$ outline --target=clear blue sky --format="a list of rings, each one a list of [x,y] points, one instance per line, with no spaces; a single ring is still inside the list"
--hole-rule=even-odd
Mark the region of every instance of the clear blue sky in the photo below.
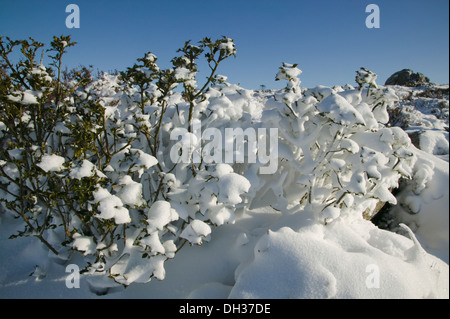
[[[240,83],[244,88],[257,89],[262,83],[269,88],[280,88],[285,84],[273,81],[281,62],[298,63],[303,72],[301,76],[302,86],[311,87],[318,85],[354,84],[355,71],[364,66],[378,74],[378,83],[382,84],[393,73],[404,68],[409,68],[427,75],[435,83],[449,83],[449,0],[443,0],[277,0],[146,0],[117,1],[113,0],[38,0],[0,0],[0,34],[16,39],[23,39],[32,36],[37,40],[49,44],[53,35],[70,35],[78,44],[68,52],[65,62],[69,67],[92,64],[96,68],[106,71],[116,69],[123,70],[149,50],[157,55],[160,68],[169,67],[171,59],[186,40],[199,41],[205,36],[214,38],[225,35],[234,39],[237,49],[237,58],[232,58],[224,62],[218,73],[228,76],[229,82]],[[381,28],[377,29],[366,29],[365,21],[368,14],[364,10],[369,3],[377,4],[380,9]],[[69,3],[77,4],[80,9],[80,29],[66,29],[65,21],[68,14],[64,10]]]

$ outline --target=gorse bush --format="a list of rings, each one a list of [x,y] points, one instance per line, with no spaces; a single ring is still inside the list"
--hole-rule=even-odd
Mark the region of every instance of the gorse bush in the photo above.
[[[62,61],[67,49],[75,44],[70,37],[54,37],[49,50],[43,51],[43,44],[34,40],[14,41],[6,37],[0,37],[1,60],[0,87],[0,201],[4,210],[23,220],[24,229],[12,236],[35,236],[55,254],[67,260],[79,252],[84,256],[84,271],[108,276],[123,285],[165,278],[164,262],[175,255],[185,244],[199,245],[208,240],[214,227],[234,222],[236,211],[243,207],[255,207],[264,203],[282,211],[299,212],[307,205],[313,207],[318,222],[328,223],[344,214],[355,215],[369,214],[379,202],[396,202],[389,189],[396,186],[401,176],[410,177],[414,158],[407,149],[410,142],[403,130],[385,127],[388,120],[386,107],[395,100],[395,95],[385,89],[378,89],[375,83],[376,74],[364,69],[357,72],[358,89],[317,88],[308,90],[300,89],[300,70],[294,65],[284,63],[275,79],[288,82],[286,90],[276,92],[262,102],[253,97],[254,92],[226,82],[226,77],[217,74],[219,64],[237,53],[233,41],[225,37],[215,40],[205,38],[195,45],[187,41],[172,61],[173,68],[159,69],[156,55],[148,52],[131,67],[117,75],[103,74],[94,78],[90,69],[83,67],[67,72],[62,70]],[[260,145],[269,145],[269,151],[278,154],[274,174],[263,174],[258,170],[266,164]],[[245,130],[244,136],[225,136],[224,140],[215,140],[203,147],[212,137],[200,132],[224,132],[229,128]],[[276,141],[259,135],[251,137],[248,128],[278,128]],[[230,152],[225,145],[236,143],[233,153],[242,155],[232,164],[212,155]],[[198,60],[204,58],[211,72],[202,83],[197,80]],[[50,62],[48,68],[42,64],[44,52],[49,52]],[[21,56],[16,63],[12,58],[13,49],[20,49]],[[259,153],[258,161],[248,160]]]

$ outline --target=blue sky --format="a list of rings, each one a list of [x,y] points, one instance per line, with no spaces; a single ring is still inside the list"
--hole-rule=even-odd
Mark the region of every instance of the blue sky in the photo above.
[[[38,0],[0,0],[0,34],[16,39],[23,39],[32,36],[37,40],[49,44],[53,35],[70,35],[78,44],[69,51],[64,62],[70,67],[92,64],[96,68],[106,71],[116,69],[123,70],[146,52],[151,50],[157,57],[160,68],[170,67],[170,61],[186,40],[198,41],[207,36],[215,38],[225,35],[234,39],[237,49],[237,57],[225,61],[218,73],[228,76],[228,82],[239,83],[247,89],[257,89],[262,83],[268,88],[283,88],[284,83],[274,82],[275,75],[282,62],[297,63],[304,73],[300,76],[303,86],[355,84],[354,79],[356,70],[363,66],[378,74],[378,83],[382,84],[393,73],[404,68],[410,68],[427,76],[435,83],[449,83],[449,0],[314,0],[182,0],[131,0],[127,1],[103,0]],[[65,7],[71,3],[77,4],[80,9],[80,29],[68,29],[65,24],[66,16]],[[365,24],[366,16],[365,7],[371,3],[377,4],[380,9],[380,29],[368,29]],[[201,78],[207,73],[200,73]]]

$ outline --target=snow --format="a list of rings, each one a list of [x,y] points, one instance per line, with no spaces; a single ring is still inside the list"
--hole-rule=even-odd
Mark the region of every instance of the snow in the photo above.
[[[217,164],[213,173],[212,174],[212,175],[217,177],[220,178],[225,175],[232,173],[233,173],[233,167],[228,164],[222,163],[218,163],[220,164]]]
[[[443,132],[430,130],[426,130],[420,133],[420,148],[424,151],[431,154],[440,155],[449,154],[449,140],[448,133],[441,134]]]
[[[100,188],[94,192],[94,201],[99,203],[99,208],[100,214],[96,215],[97,218],[102,219],[110,219],[114,218],[115,224],[119,224],[130,223],[131,219],[127,208],[123,207],[123,203],[121,199],[115,195],[111,195],[105,188]]]
[[[142,205],[144,201],[142,194],[142,184],[136,182],[132,180],[130,176],[127,175],[122,177],[118,181],[118,186],[115,188],[117,192],[117,196],[121,199],[123,203],[132,206],[138,206]]]
[[[175,78],[178,80],[190,80],[194,78],[194,76],[189,69],[188,69],[184,67],[180,67],[182,68],[177,68],[177,70],[175,72]]]
[[[228,223],[234,223],[235,221],[235,217],[234,213],[231,208],[223,206],[217,205],[217,206],[213,208],[209,208],[209,210],[208,214],[209,218],[215,225],[219,226]]]
[[[301,70],[297,68],[292,64],[287,63],[283,63],[283,68],[277,73],[276,78],[278,80],[286,79],[287,80],[293,79],[299,76],[302,72]]]
[[[391,212],[391,216],[394,220],[392,228],[400,222],[404,223],[412,229],[426,250],[448,263],[449,259],[449,170],[448,163],[421,150],[414,149],[419,158],[415,166],[415,178],[404,186],[401,192],[397,196],[399,204],[394,207]]]
[[[6,97],[8,99],[13,102],[18,102],[23,105],[27,105],[38,104],[38,102],[37,98],[41,97],[43,92],[39,92],[30,90],[26,90],[22,92],[16,91]]]
[[[117,171],[126,171],[130,170],[134,172],[138,172],[140,175],[147,169],[157,164],[158,160],[153,156],[143,152],[143,151],[136,149],[127,148],[127,149],[117,153],[112,156],[110,164],[112,169],[117,167]]]
[[[23,153],[24,149],[15,149],[11,150],[8,150],[8,153],[11,159],[20,160],[24,157],[22,157],[22,151]]]
[[[143,240],[140,242],[151,247],[151,251],[155,254],[165,254],[165,249],[163,245],[160,241],[160,239],[157,232],[153,232],[147,237]]]
[[[148,263],[148,267],[132,274],[129,279],[147,278],[149,273],[159,270],[162,281],[152,281],[145,285],[131,285],[126,290],[122,287],[108,288],[109,293],[105,296],[97,296],[89,290],[102,291],[100,281],[95,281],[96,277],[82,276],[79,289],[67,289],[64,282],[66,265],[52,264],[48,267],[46,277],[40,280],[27,276],[36,263],[44,268],[49,256],[39,244],[27,238],[20,242],[10,241],[3,236],[1,241],[11,243],[10,249],[0,251],[2,259],[20,246],[21,253],[15,258],[22,266],[16,269],[10,264],[3,264],[0,295],[12,298],[23,296],[26,290],[26,297],[81,298],[241,298],[448,298],[448,264],[422,250],[416,242],[407,237],[378,228],[366,220],[341,220],[325,225],[315,223],[306,211],[291,215],[281,214],[269,208],[244,212],[234,225],[224,225],[212,234],[209,242],[199,246],[185,246],[173,260],[166,261],[165,272],[159,267],[162,258]],[[128,263],[118,264],[114,270],[119,274]],[[83,244],[91,248],[90,243],[87,239]]]
[[[124,284],[135,282],[145,283],[151,280],[147,279],[153,274],[157,279],[163,280],[165,276],[165,272],[163,266],[162,268],[163,263],[166,258],[162,256],[155,256],[147,260],[145,264],[142,264],[142,257],[136,251],[130,250],[130,252],[123,254],[119,260],[114,265],[111,269],[111,275],[116,277],[123,273],[121,277],[116,278],[117,282]],[[137,264],[140,266],[133,267]]]
[[[357,83],[362,86],[364,84],[369,84],[376,87],[375,81],[377,77],[377,75],[369,70],[365,69],[366,68],[362,68],[355,73],[357,73],[356,80]]]
[[[58,155],[53,154],[49,155],[50,154],[46,154],[42,156],[41,161],[36,165],[46,172],[57,172],[63,169],[65,161],[64,157],[62,157]]]
[[[83,160],[81,166],[72,168],[69,175],[71,177],[80,180],[84,177],[88,177],[96,175],[96,176],[105,178],[106,176],[96,168],[94,164],[87,160]]]
[[[341,211],[339,208],[332,206],[328,206],[321,212],[320,217],[322,219],[327,223],[332,221],[340,216]]]
[[[319,103],[317,107],[320,112],[327,113],[331,120],[332,120],[343,125],[365,124],[364,118],[362,116],[345,98],[341,96],[336,94],[332,94],[324,99]]]
[[[211,233],[211,227],[202,221],[196,219],[191,222],[183,231],[180,236],[180,237],[185,239],[187,240],[192,244],[201,244],[204,237],[206,240]]]
[[[343,139],[341,143],[341,147],[345,149],[354,154],[358,152],[359,152],[360,147],[359,146],[356,142],[350,139]]]
[[[44,80],[48,82],[52,82],[53,80],[51,76],[47,73],[46,68],[44,65],[40,64],[32,69],[31,73],[30,78],[32,74],[33,75],[36,75],[40,77],[43,77]]]
[[[75,233],[74,235],[75,241],[74,239],[73,247],[78,250],[84,252],[84,256],[85,255],[95,252],[97,246],[93,240],[93,238],[88,236],[83,236],[78,233]]]
[[[175,210],[172,209],[170,203],[163,201],[159,200],[152,204],[148,211],[148,219],[147,221],[149,225],[149,233],[155,230],[162,230],[164,226],[173,221],[178,219],[178,215]]]
[[[235,45],[234,44],[232,39],[228,38],[224,38],[222,41],[222,43],[220,43],[218,48],[222,51],[223,51],[225,56],[228,56],[236,53]]]
[[[445,273],[447,265],[438,259],[428,255],[418,245],[405,238],[380,230],[366,221],[350,223],[340,221],[326,226],[317,224],[304,226],[298,231],[286,226],[276,231],[269,231],[259,239],[254,248],[254,259],[237,272],[237,284],[231,289],[230,298],[261,298],[265,299],[280,298],[290,299],[297,298],[438,298],[448,296],[448,289],[444,283],[448,281],[448,269]],[[368,267],[374,267],[376,273],[374,286],[367,284],[371,274]]]
[[[157,58],[155,55],[150,52],[148,52],[145,57],[145,60],[149,62],[155,62]]]

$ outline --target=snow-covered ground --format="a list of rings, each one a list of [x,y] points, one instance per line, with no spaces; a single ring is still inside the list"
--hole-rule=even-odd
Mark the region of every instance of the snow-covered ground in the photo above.
[[[6,239],[3,230],[1,241],[2,275],[1,298],[253,298],[446,298],[448,294],[448,265],[441,260],[425,252],[417,241],[376,227],[369,220],[349,221],[344,219],[326,226],[315,223],[308,217],[308,212],[284,216],[280,213],[268,208],[239,213],[236,224],[223,226],[214,233],[210,242],[200,246],[185,247],[174,259],[166,262],[166,278],[162,281],[154,280],[146,284],[133,284],[125,289],[121,287],[102,289],[101,279],[85,276],[81,277],[80,288],[66,288],[66,278],[71,274],[70,269],[66,274],[66,264],[59,264],[38,241],[27,238],[14,241]]]
[[[418,157],[413,169],[413,179],[402,182],[400,192],[396,195],[398,203],[384,217],[384,230],[364,218],[343,211],[330,217],[331,222],[319,223],[315,212],[309,207],[282,209],[277,205],[269,205],[273,200],[270,196],[248,206],[238,207],[234,213],[235,223],[221,225],[211,233],[210,240],[200,246],[187,244],[173,258],[165,261],[165,280],[154,279],[147,283],[134,283],[126,288],[118,284],[114,286],[103,276],[92,274],[81,274],[79,286],[74,286],[76,275],[70,265],[83,265],[81,253],[67,261],[56,257],[35,238],[7,238],[21,228],[20,221],[0,212],[0,298],[449,298],[449,195],[448,130],[448,95],[444,97],[402,100],[395,106],[409,105],[396,113],[398,125],[404,124],[405,130],[422,130],[427,133],[420,136],[420,150],[411,144],[409,149]],[[247,91],[255,105],[263,105],[274,92]],[[402,98],[418,90],[398,87],[394,91]],[[335,113],[336,121],[353,119],[350,113],[345,119],[341,113]],[[333,89],[321,87],[315,90],[323,94]],[[253,112],[262,112],[256,106]],[[438,109],[441,113],[431,110]]]

